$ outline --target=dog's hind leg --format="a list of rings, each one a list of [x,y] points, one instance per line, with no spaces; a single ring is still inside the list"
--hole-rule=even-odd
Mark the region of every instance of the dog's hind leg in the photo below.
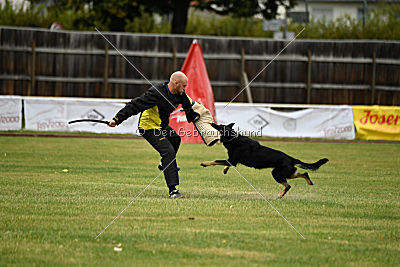
[[[218,165],[227,166],[231,166],[227,160],[215,160],[213,161],[206,161],[201,163],[201,166],[205,167]]]
[[[294,171],[288,166],[281,166],[274,168],[272,171],[272,175],[273,177],[276,181],[284,186],[284,190],[278,195],[279,200],[280,199],[289,191],[291,187],[287,182],[286,177],[290,177],[293,172],[295,172],[295,169]]]
[[[279,200],[280,199],[289,191],[291,187],[287,182],[282,182],[284,183],[280,183],[285,187],[284,189],[278,196]]]
[[[307,172],[306,171],[303,175],[303,177],[309,185],[314,185],[314,184],[311,180]]]
[[[309,185],[314,185],[309,176],[307,172],[303,173],[303,174],[298,172],[297,170],[296,170],[293,175],[289,178],[288,179],[300,178],[304,178]]]

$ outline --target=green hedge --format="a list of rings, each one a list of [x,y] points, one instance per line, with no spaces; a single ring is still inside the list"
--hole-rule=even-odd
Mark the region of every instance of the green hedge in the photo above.
[[[299,38],[312,39],[366,39],[389,40],[400,40],[400,5],[385,5],[387,6],[382,6],[370,12],[366,21],[365,25],[347,15],[339,18],[335,21],[328,22],[324,21],[317,21],[313,20],[308,24],[306,26],[305,30]],[[288,27],[289,31],[299,32],[305,25],[291,23]]]
[[[347,16],[342,17],[333,22],[319,21],[312,20],[308,25],[292,23],[288,23],[288,30],[298,33],[305,27],[305,31],[297,38],[314,39],[369,39],[392,40],[400,40],[400,5],[383,5],[378,8],[370,12],[365,25],[358,21]],[[0,9],[0,25],[35,27],[49,28],[53,22],[59,22],[68,30],[94,30],[95,26],[103,30],[109,30],[107,20],[97,21],[97,16],[91,11],[84,10],[74,11],[67,9],[45,8],[42,6],[33,6],[25,10],[21,9],[14,10],[11,5],[7,2]],[[223,17],[194,11],[190,14],[186,30],[186,34],[197,35],[226,36],[236,36],[270,38],[274,35],[272,31],[264,31],[262,27],[262,20],[254,18],[239,18],[228,16]],[[152,15],[142,12],[142,16],[138,17],[131,21],[126,21],[125,32],[157,33],[170,33],[170,25],[163,19],[157,23]]]

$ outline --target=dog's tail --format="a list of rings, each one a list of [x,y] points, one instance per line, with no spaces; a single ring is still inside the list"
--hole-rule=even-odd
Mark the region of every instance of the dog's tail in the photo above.
[[[305,163],[297,159],[295,159],[295,165],[303,169],[312,170],[316,170],[321,166],[329,161],[327,158],[324,158],[314,163]]]

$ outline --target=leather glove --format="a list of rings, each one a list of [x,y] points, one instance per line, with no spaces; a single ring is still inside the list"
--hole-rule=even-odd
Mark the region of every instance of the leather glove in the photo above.
[[[200,119],[200,114],[196,112],[192,109],[184,109],[186,116],[187,120],[189,123],[194,122],[195,122]]]

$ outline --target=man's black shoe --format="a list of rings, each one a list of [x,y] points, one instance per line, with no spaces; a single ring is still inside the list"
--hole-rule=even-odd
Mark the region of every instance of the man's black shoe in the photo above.
[[[161,171],[163,171],[163,167],[161,161],[158,166],[158,169]],[[178,166],[177,165],[177,170],[180,171],[180,167]]]
[[[172,199],[180,198],[184,198],[184,195],[182,194],[177,190],[174,190],[169,193],[169,198]]]

